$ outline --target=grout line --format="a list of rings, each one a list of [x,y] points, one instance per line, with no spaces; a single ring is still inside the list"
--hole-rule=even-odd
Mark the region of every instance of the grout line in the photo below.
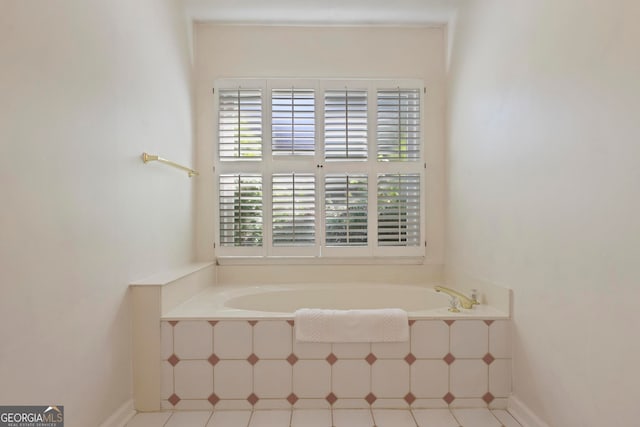
[[[334,367],[335,363],[331,364],[330,365],[330,394],[334,394],[335,397],[334,388]],[[334,348],[334,343],[330,343],[330,354],[333,354],[335,357]],[[330,403],[330,407],[333,411],[333,403]],[[326,395],[325,398],[326,400]]]
[[[508,408],[504,410],[518,423],[518,425],[522,426],[522,425],[518,419],[510,412]]]
[[[208,322],[211,327],[211,354],[214,355],[215,353],[215,325]],[[215,365],[211,365],[212,381],[211,386],[212,394],[215,394]],[[216,405],[212,405],[212,410],[214,410]],[[207,361],[209,360],[208,358]]]
[[[206,427],[209,423],[213,416],[214,412],[213,408],[210,413],[210,415],[206,421],[203,427]]]
[[[251,331],[251,355],[255,355],[255,324],[249,323]],[[257,362],[253,364],[251,364],[251,394],[255,396],[255,371]],[[254,403],[252,404],[252,411],[255,407]]]
[[[417,360],[417,357],[409,367],[409,393],[413,393],[414,384],[413,383],[413,378],[414,366],[413,366]],[[407,354],[412,354],[415,358],[415,355],[413,355],[412,342],[413,329],[413,325],[415,325],[415,321],[414,323],[409,325],[409,353]],[[409,404],[409,408],[411,411],[412,407],[412,404]],[[415,393],[414,396],[415,398]]]
[[[416,426],[417,427],[419,427],[419,425],[416,418],[415,417],[414,412],[413,414],[413,410],[414,409],[410,408],[408,409],[411,416]]]
[[[291,350],[290,354],[294,354],[295,356],[294,347],[294,327],[291,325],[286,321],[284,321],[290,328],[290,344]],[[294,387],[294,365],[296,364],[289,364],[290,366],[291,371],[290,392],[288,396],[287,397],[292,394],[295,394]],[[293,411],[294,405],[295,404],[291,404],[290,407]],[[298,363],[299,359],[295,362]]]
[[[449,407],[448,409],[450,413],[458,425],[458,426],[462,427],[462,425],[458,419],[453,412],[453,410]]]
[[[172,351],[172,355],[175,355],[175,326],[167,322],[171,328],[171,333]],[[175,367],[173,364],[171,368],[172,372],[172,395],[176,394],[175,386],[176,382],[176,378]],[[171,395],[170,396],[166,398],[168,399]],[[161,405],[162,407],[162,403],[161,401]],[[171,405],[174,406],[175,409],[175,405]],[[162,388],[162,383],[161,386]]]
[[[491,379],[490,368],[491,368],[490,364],[486,364],[487,389],[487,393],[490,393],[491,387]],[[491,322],[493,323],[486,325],[487,327],[487,354],[491,354],[490,347],[491,341],[490,336],[491,338],[491,325],[495,322]],[[490,409],[490,403],[486,404],[487,409]],[[483,321],[483,323],[485,323],[486,324],[487,323]],[[494,360],[495,362],[495,357]],[[495,400],[495,395],[494,398]]]
[[[490,414],[497,420],[500,425],[500,427],[504,427],[504,426],[501,420],[495,415],[491,409],[489,409]],[[489,406],[488,404],[487,406]]]
[[[373,422],[373,427],[376,427],[377,424],[373,413],[373,410],[370,404],[369,409],[370,415]]]
[[[447,369],[448,381],[447,394],[451,394],[452,384],[451,376],[452,364],[447,363]],[[448,336],[448,353],[446,354],[452,354],[451,351],[451,325],[447,324]],[[451,413],[451,404],[447,402],[444,403],[447,403],[447,407]],[[456,418],[456,423],[457,421],[459,425],[460,424],[458,420]],[[454,358],[454,362],[455,364],[455,360]],[[455,400],[455,395],[454,398]]]
[[[162,427],[166,426],[169,421],[173,416],[174,415],[174,411],[171,411],[171,413],[169,417],[167,419],[163,424]]]

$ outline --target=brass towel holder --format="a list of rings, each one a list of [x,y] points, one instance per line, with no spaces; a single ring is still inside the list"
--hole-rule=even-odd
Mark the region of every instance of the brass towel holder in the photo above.
[[[189,177],[192,177],[199,174],[198,172],[192,169],[187,167],[171,161],[158,156],[159,155],[151,155],[145,152],[143,152],[141,156],[142,159],[145,164],[152,161],[158,161],[176,168],[186,171]]]

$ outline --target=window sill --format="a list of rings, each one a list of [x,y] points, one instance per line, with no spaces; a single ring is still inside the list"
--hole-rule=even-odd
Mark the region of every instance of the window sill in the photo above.
[[[230,256],[216,257],[216,264],[224,266],[227,265],[233,266],[234,265],[420,265],[425,264],[426,259],[424,256],[404,257],[250,257]]]

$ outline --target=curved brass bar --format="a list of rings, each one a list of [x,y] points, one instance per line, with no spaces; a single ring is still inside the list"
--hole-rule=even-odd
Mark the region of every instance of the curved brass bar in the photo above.
[[[143,151],[141,158],[145,164],[151,161],[157,161],[171,166],[182,170],[187,172],[189,177],[192,177],[199,174],[198,172],[192,169],[187,167],[171,161],[158,156],[159,155],[151,155]]]

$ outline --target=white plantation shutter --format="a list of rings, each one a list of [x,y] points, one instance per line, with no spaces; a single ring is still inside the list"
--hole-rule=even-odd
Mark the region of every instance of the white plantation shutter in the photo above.
[[[325,200],[325,241],[327,246],[366,246],[368,242],[368,188],[366,175],[331,174],[326,176],[324,192]]]
[[[215,216],[217,222],[216,255],[224,257],[325,257],[329,258],[394,257],[425,257],[424,194],[425,163],[422,138],[423,92],[421,82],[413,80],[338,80],[230,79],[217,81],[215,91],[218,108],[218,135],[214,169],[219,186]]]
[[[220,175],[219,187],[220,243],[223,246],[262,246],[263,237],[262,210],[262,179],[261,175],[246,174]]]
[[[292,174],[274,174],[272,178],[272,238],[273,246],[315,246],[316,226],[316,206],[315,202],[316,196],[315,177],[312,173]]]
[[[378,246],[420,246],[420,174],[378,174],[377,186],[378,234]]]
[[[262,156],[262,90],[256,89],[234,88],[236,89],[220,89],[218,103],[219,113],[219,138],[218,142],[219,158],[223,160],[259,160]]]
[[[315,150],[315,91],[311,89],[272,89],[272,154],[277,155],[313,155]]]
[[[324,147],[326,160],[341,159],[350,159],[354,160],[367,158],[367,90],[348,90],[325,90],[324,121]]]
[[[377,91],[377,144],[379,161],[415,161],[420,160],[420,148],[421,144],[420,129],[420,89],[386,89]]]

